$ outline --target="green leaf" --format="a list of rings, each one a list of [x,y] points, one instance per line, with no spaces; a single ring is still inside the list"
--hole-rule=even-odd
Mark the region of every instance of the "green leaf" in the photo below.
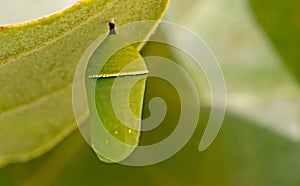
[[[143,20],[160,20],[167,7],[168,0],[160,0],[156,1],[144,0],[135,1],[129,0],[124,1],[100,0],[85,0],[76,4],[72,7],[60,13],[33,22],[16,25],[1,27],[0,32],[0,133],[0,166],[16,161],[25,161],[38,156],[49,150],[58,143],[76,127],[72,109],[72,83],[75,69],[83,53],[94,40],[107,31],[107,20],[114,17],[119,26],[129,22]],[[136,37],[146,38],[153,29],[148,27],[148,32],[139,35]],[[139,50],[142,45],[140,44],[136,46]],[[128,33],[128,35],[133,34],[137,33]]]
[[[300,140],[300,117],[300,87],[286,67],[282,64],[283,62],[272,45],[269,41],[267,35],[260,29],[260,25],[256,21],[248,1],[224,0],[221,4],[218,0],[204,1],[199,1],[182,19],[172,20],[179,24],[182,24],[194,31],[209,45],[219,61],[221,67],[225,78],[227,89],[227,111],[231,113],[237,114],[241,117],[255,121],[259,125],[265,127],[287,137],[291,140]],[[204,101],[209,100],[210,93],[208,89],[203,89],[201,95],[205,98]],[[289,46],[295,53],[299,54],[298,50],[294,49],[293,46]],[[180,2],[175,0],[173,6]],[[287,22],[292,21],[287,18]],[[222,19],[222,24],[219,23]]]
[[[123,160],[128,157],[138,144],[139,140],[141,124],[141,118],[146,79],[148,71],[143,59],[136,49],[132,46],[127,44],[120,36],[113,34],[107,37],[94,52],[89,61],[85,77],[87,94],[89,102],[91,137],[91,144],[99,159],[105,162],[118,162]],[[113,54],[107,61],[105,58],[109,49]],[[118,46],[126,46],[115,53],[113,51],[119,48]],[[139,117],[139,121],[134,119]],[[114,109],[118,109],[117,113]],[[128,127],[124,123],[129,125]]]
[[[224,185],[244,185],[248,186],[253,185],[270,185],[274,186],[291,185],[299,185],[300,161],[299,163],[300,149],[300,145],[265,128],[260,128],[257,124],[229,114],[225,117],[224,126],[215,142],[208,149],[203,152],[197,151],[201,135],[194,135],[187,145],[178,153],[173,157],[163,162],[154,165],[142,167],[126,167],[115,164],[114,165],[102,163],[96,158],[90,148],[82,138],[80,132],[76,131],[52,151],[39,158],[24,164],[13,164],[0,169],[0,176],[1,184],[15,186],[22,185],[26,186],[37,185],[49,186],[54,185],[155,185]],[[198,129],[195,134],[201,133],[200,125],[205,125],[206,120],[209,115],[209,109],[202,109],[202,118]],[[174,127],[167,124],[166,129],[151,135],[152,139],[162,136],[168,136],[168,132]],[[166,123],[173,123],[170,117]],[[171,104],[167,106],[176,106],[176,104]]]
[[[300,83],[300,68],[299,64],[300,58],[300,54],[299,50],[300,46],[300,39],[299,35],[300,31],[300,26],[299,21],[300,17],[299,14],[300,2],[296,0],[279,0],[275,1],[269,0],[250,0],[249,2],[257,20],[271,40],[277,50],[280,54],[283,60],[283,62],[295,76]]]

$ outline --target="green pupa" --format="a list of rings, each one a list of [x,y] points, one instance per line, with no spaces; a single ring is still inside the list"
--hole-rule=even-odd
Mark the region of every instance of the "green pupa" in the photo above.
[[[129,100],[129,106],[132,113],[136,118],[141,118],[142,112],[144,94],[148,70],[142,57],[139,53],[133,46],[129,45],[116,33],[114,20],[112,18],[109,23],[110,30],[108,35],[100,45],[96,49],[89,60],[85,75],[85,79],[90,115],[90,138],[92,147],[100,160],[108,163],[119,162],[127,158],[134,150],[138,146],[140,134],[141,120],[134,120],[130,121],[130,116],[128,118],[131,128],[121,122],[114,111],[114,107],[119,109],[126,108],[128,109],[128,105],[124,105],[124,100]],[[130,89],[129,97],[125,90],[128,90],[130,82],[138,82]],[[119,84],[112,89],[115,80],[118,80]],[[134,61],[134,65],[130,66],[124,70],[123,68]],[[113,108],[112,95],[114,93],[114,104],[116,103]],[[117,50],[112,56],[108,55]]]

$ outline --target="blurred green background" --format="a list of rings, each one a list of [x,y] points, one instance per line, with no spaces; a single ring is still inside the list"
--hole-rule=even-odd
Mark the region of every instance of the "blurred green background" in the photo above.
[[[300,185],[300,118],[300,91],[299,87],[300,77],[299,53],[300,15],[298,11],[300,7],[299,1],[294,0],[280,0],[276,1],[266,0],[188,0],[184,1],[173,0],[164,19],[180,24],[190,29],[206,42],[215,54],[222,68],[227,86],[227,110],[224,122],[219,135],[211,146],[203,152],[197,151],[209,114],[209,92],[204,88],[201,93],[202,105],[198,127],[192,138],[182,150],[171,158],[161,163],[145,167],[131,167],[114,164],[106,164],[99,161],[82,137],[79,131],[75,131],[53,150],[40,157],[25,163],[15,163],[0,169],[0,185]],[[148,133],[143,134],[141,144],[153,143],[167,136],[175,127],[169,124],[178,119],[178,109],[172,109],[168,117],[160,127]],[[173,89],[164,83],[154,79],[150,79],[147,86],[152,88],[147,93],[148,98],[159,95],[166,98],[167,105],[172,108],[178,107],[178,98]],[[141,53],[145,56],[154,54],[168,57],[174,60],[178,59],[175,51],[167,46],[161,46],[150,43],[144,47]],[[160,85],[164,85],[164,90],[159,90]],[[27,14],[22,10],[22,15]],[[144,115],[148,114],[146,109]]]

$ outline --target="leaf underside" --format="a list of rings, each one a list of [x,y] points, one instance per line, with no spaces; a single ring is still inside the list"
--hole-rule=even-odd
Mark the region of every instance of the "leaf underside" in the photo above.
[[[0,167],[10,162],[21,161],[26,161],[38,156],[51,149],[67,135],[76,128],[72,107],[72,85],[74,73],[77,65],[83,53],[94,40],[107,31],[107,20],[113,17],[119,26],[129,22],[143,20],[160,20],[167,7],[168,0],[157,0],[159,1],[145,0],[136,1],[128,0],[123,1],[101,0],[86,0],[78,3],[62,12],[53,15],[33,22],[5,27],[1,27],[0,34],[0,135]],[[140,49],[142,44],[136,46]],[[147,37],[145,34],[139,37]],[[149,29],[148,33],[153,30]]]

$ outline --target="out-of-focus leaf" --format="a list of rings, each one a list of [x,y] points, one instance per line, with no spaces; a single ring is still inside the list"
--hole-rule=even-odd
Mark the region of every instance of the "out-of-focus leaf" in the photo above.
[[[224,186],[255,185],[270,185],[274,186],[289,185],[300,185],[299,179],[300,165],[298,160],[300,153],[299,144],[290,141],[290,140],[268,130],[259,127],[254,123],[231,115],[227,115],[224,122],[224,126],[215,142],[205,152],[199,152],[197,148],[201,136],[195,135],[183,150],[171,158],[161,163],[144,167],[131,167],[114,164],[106,164],[99,161],[90,148],[83,139],[78,131],[69,137],[54,150],[39,158],[24,164],[13,164],[1,169],[0,170],[0,176],[1,184],[6,185],[23,185],[27,186],[34,185],[44,185],[42,186],[55,185],[59,186],[68,185],[149,185],[220,185]],[[202,109],[202,116],[208,116],[208,110]],[[160,131],[163,133],[157,133],[151,137],[161,135],[166,135],[167,132]],[[207,118],[202,117],[201,122],[203,125]],[[200,132],[201,128],[197,128],[196,135]]]
[[[19,25],[14,25],[0,28],[0,133],[0,166],[15,161],[25,161],[44,153],[58,143],[76,127],[72,109],[72,83],[75,69],[82,55],[89,45],[98,37],[108,31],[107,20],[114,17],[118,25],[122,25],[129,22],[143,20],[160,20],[168,4],[168,0],[161,0],[157,1],[147,0],[140,0],[136,1],[128,0],[124,1],[102,0],[85,0],[78,3],[72,7],[60,13],[35,21]],[[140,34],[139,37],[145,38],[153,28],[149,28],[148,33]],[[136,45],[140,49],[142,45]]]
[[[0,25],[3,25],[19,23],[27,21],[38,18],[45,15],[48,15],[54,12],[65,9],[66,7],[70,7],[70,6],[78,1],[79,0],[60,0],[42,1],[28,0],[24,1],[12,0],[10,1],[0,1],[0,5],[1,9],[0,14]]]
[[[211,48],[219,61],[224,74],[227,88],[227,110],[238,114],[242,117],[253,120],[258,124],[287,136],[291,139],[300,140],[300,89],[296,82],[282,63],[280,58],[269,41],[266,35],[261,31],[260,26],[255,20],[251,11],[248,1],[244,0],[226,0],[222,1],[216,0],[208,1],[195,1],[194,7],[180,19],[171,19],[176,12],[169,11],[169,18],[173,21],[186,26],[199,35]],[[176,5],[177,1],[173,0],[170,8]],[[202,95],[206,94],[209,99],[209,92],[202,91]]]
[[[255,15],[257,20],[273,43],[283,60],[283,62],[296,77],[299,83],[300,81],[300,67],[299,63],[300,59],[300,39],[299,35],[300,31],[300,23],[299,25],[300,15],[299,11],[300,7],[300,1],[294,0],[279,0],[275,1],[269,0],[249,0],[250,4]]]

